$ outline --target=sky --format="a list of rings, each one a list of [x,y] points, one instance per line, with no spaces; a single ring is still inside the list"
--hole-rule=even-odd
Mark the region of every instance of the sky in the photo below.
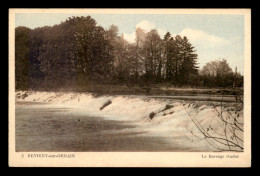
[[[134,42],[135,36],[135,30],[137,27],[141,27],[147,32],[153,29],[157,29],[162,39],[166,32],[170,32],[172,36],[178,35],[182,36],[186,36],[194,47],[198,56],[198,65],[201,69],[208,62],[218,59],[226,59],[233,71],[234,71],[237,66],[237,71],[243,74],[244,70],[244,15],[216,15],[194,14],[190,15],[180,14],[85,14],[65,14],[59,13],[55,14],[41,13],[18,13],[15,17],[15,26],[25,26],[33,29],[37,27],[48,26],[52,26],[66,20],[68,17],[75,16],[85,16],[89,15],[97,21],[97,24],[107,29],[113,24],[119,27],[119,35],[124,34],[124,38],[130,42]]]

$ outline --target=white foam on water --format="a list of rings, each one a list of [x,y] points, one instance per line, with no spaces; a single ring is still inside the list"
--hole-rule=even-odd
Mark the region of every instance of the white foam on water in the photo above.
[[[44,102],[49,103],[44,107],[53,108],[64,107],[71,108],[74,113],[91,117],[103,117],[110,120],[127,121],[135,124],[138,127],[134,128],[124,129],[126,131],[144,131],[148,132],[140,135],[146,135],[164,137],[168,140],[178,139],[180,143],[190,145],[197,148],[210,148],[200,131],[192,119],[199,123],[204,128],[213,128],[208,133],[217,137],[223,137],[223,124],[218,116],[221,111],[220,107],[215,108],[205,105],[198,107],[193,104],[160,100],[139,98],[127,96],[104,96],[96,97],[89,93],[69,93],[21,91],[16,91],[16,101],[23,101]],[[110,101],[112,102],[106,106],[101,110],[100,108]],[[151,120],[151,113],[155,113]],[[169,109],[165,110],[167,104]],[[238,135],[243,136],[243,134],[239,134]]]

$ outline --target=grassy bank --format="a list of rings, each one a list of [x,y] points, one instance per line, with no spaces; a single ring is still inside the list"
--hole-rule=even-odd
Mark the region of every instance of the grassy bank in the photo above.
[[[47,91],[68,92],[90,92],[97,95],[153,95],[174,96],[180,96],[205,95],[234,95],[239,91],[240,94],[242,94],[243,90],[242,88],[235,89],[233,88],[198,88],[182,87],[178,87],[162,86],[154,85],[143,87],[136,86],[118,85],[96,84],[92,84],[94,85],[81,87],[73,86],[67,86],[59,88],[48,88],[44,87],[31,89],[34,91]]]

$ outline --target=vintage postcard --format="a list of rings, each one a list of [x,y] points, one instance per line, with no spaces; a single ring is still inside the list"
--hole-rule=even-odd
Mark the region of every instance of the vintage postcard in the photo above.
[[[251,167],[251,9],[245,9],[9,9],[9,167],[16,167]]]

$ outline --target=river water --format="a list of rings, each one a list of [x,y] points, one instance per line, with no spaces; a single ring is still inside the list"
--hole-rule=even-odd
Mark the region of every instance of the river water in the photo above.
[[[16,135],[16,152],[27,151],[71,151],[77,152],[84,151],[174,151],[185,150],[185,148],[175,145],[170,144],[160,137],[151,136],[142,134],[148,133],[144,130],[135,130],[136,126],[128,122],[109,120],[99,117],[90,117],[80,114],[78,114],[68,108],[51,108],[42,103],[26,102],[16,102],[16,107],[15,111],[16,117],[15,125]]]

